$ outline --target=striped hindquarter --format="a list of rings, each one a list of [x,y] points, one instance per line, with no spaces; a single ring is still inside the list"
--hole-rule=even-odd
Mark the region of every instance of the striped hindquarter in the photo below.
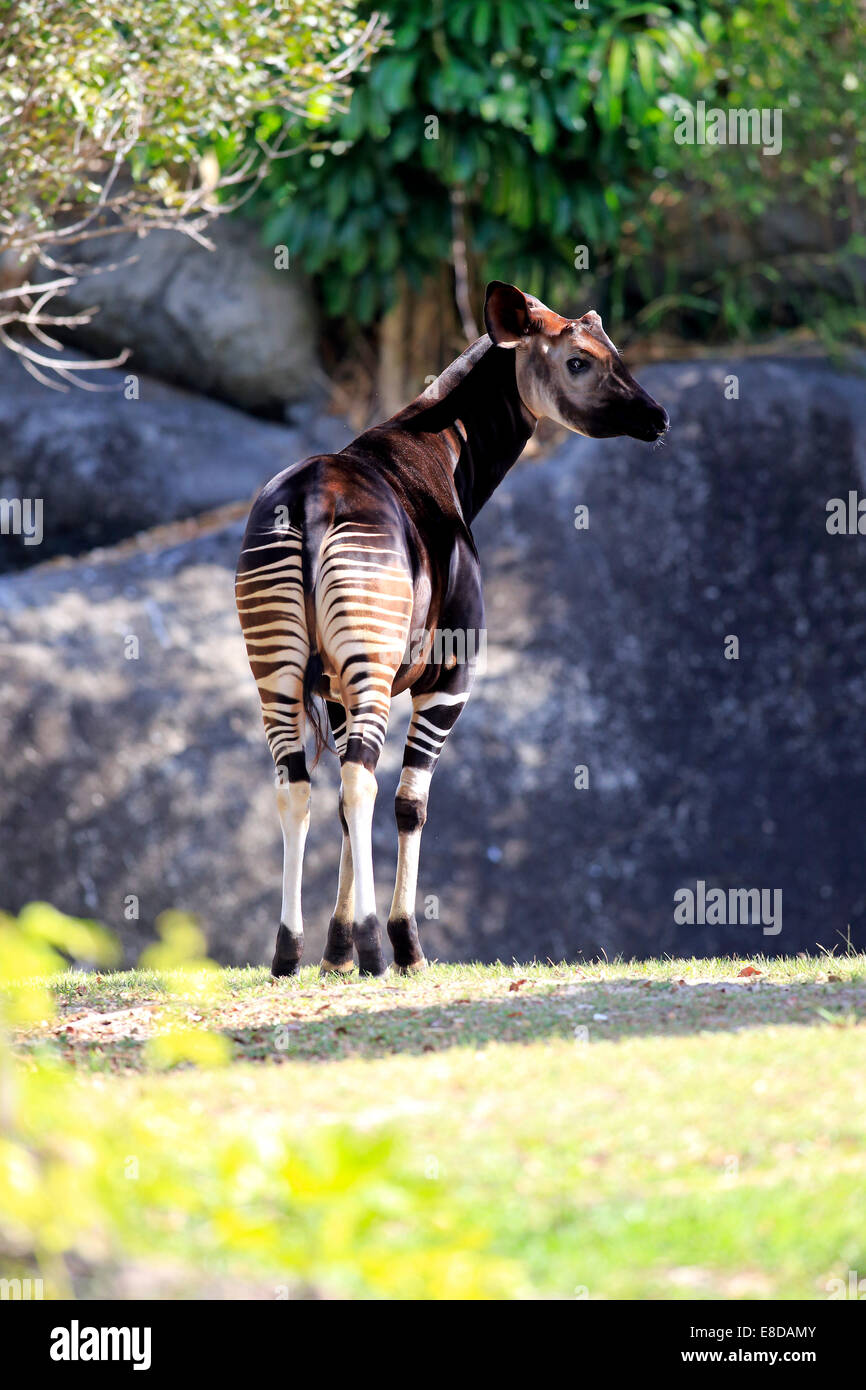
[[[372,820],[377,788],[375,770],[387,730],[393,684],[409,645],[414,602],[414,587],[410,562],[399,536],[383,525],[349,521],[334,524],[322,539],[315,590],[316,639],[331,697],[328,703],[329,718],[341,761],[340,813],[344,836],[339,887],[322,963],[323,970],[343,972],[351,969],[353,943],[363,971],[379,975],[385,967],[376,908],[372,854]]]
[[[261,538],[243,550],[235,585],[237,606],[252,671],[259,692],[267,740],[281,781],[305,779],[303,685],[310,649],[305,610],[303,575],[303,538],[300,529],[289,526],[282,529],[273,528],[269,539]]]
[[[414,587],[409,559],[398,538],[381,526],[346,521],[330,528],[322,541],[315,593],[317,644],[332,691],[347,713],[343,758],[374,769],[386,735],[394,677],[405,659],[410,637],[414,600]]]

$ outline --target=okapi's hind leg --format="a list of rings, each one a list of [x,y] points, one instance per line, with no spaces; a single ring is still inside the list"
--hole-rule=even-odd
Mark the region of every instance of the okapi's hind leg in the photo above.
[[[310,783],[304,752],[303,680],[310,649],[305,616],[302,565],[302,537],[297,527],[267,527],[247,534],[236,580],[236,599],[250,664],[259,692],[266,735],[276,770],[276,798],[284,845],[281,912],[272,967],[274,977],[295,975],[299,972],[304,941],[301,905],[301,881],[304,850],[310,818]]]
[[[361,974],[377,976],[384,974],[387,966],[382,949],[382,940],[375,899],[372,851],[372,826],[377,784],[374,772],[359,762],[346,760],[342,767],[341,805],[346,818],[354,873],[354,906],[352,936]]]
[[[304,850],[310,821],[310,781],[305,775],[277,786],[277,805],[283,835],[284,853],[281,914],[271,972],[274,977],[290,976],[299,973],[304,942],[301,902],[301,885]],[[306,774],[305,761],[302,770]],[[299,756],[303,760],[303,752]]]
[[[348,835],[353,879],[352,938],[361,974],[382,975],[386,969],[376,908],[372,850],[372,821],[377,788],[375,770],[386,735],[394,677],[403,660],[409,638],[414,592],[410,562],[400,530],[388,522],[346,521],[334,525],[322,543],[316,593],[316,613],[321,649],[328,654],[346,713],[345,744],[340,739],[341,771],[341,809]],[[348,887],[343,908],[348,913]]]
[[[354,876],[350,838],[343,805],[342,785],[339,796],[339,817],[343,835],[340,861],[337,897],[328,928],[327,939],[320,967],[322,973],[350,973],[354,967],[353,947],[354,891]],[[334,701],[327,701],[328,718],[338,754],[342,760],[345,753],[348,733],[346,712],[342,705]]]

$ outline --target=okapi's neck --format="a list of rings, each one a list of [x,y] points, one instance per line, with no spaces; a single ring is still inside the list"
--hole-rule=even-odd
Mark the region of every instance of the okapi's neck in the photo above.
[[[494,347],[486,335],[476,341],[437,378],[421,395],[396,417],[402,427],[417,433],[438,436],[451,462],[455,485],[466,522],[470,523],[520,455],[538,423],[522,402],[515,382],[515,351]]]

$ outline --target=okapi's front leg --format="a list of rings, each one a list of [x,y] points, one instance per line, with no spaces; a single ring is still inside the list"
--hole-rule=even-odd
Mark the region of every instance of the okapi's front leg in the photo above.
[[[395,969],[403,974],[425,969],[426,962],[420,942],[415,912],[421,836],[426,819],[428,795],[433,772],[445,742],[468,697],[471,680],[468,669],[464,668],[462,681],[451,680],[451,684],[464,684],[466,689],[434,691],[414,698],[401,776],[395,799],[395,813],[398,830],[398,856],[395,888],[388,921],[388,934],[393,947]]]

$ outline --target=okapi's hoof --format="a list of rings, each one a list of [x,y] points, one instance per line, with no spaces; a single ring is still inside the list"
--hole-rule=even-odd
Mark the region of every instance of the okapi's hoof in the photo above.
[[[394,973],[407,976],[426,970],[428,967],[428,961],[423,956],[419,959],[406,964],[399,964],[395,961],[393,967]]]
[[[323,957],[320,963],[320,974],[325,975],[333,973],[343,975],[349,975],[354,969],[354,961],[351,955],[347,962],[334,962]]]
[[[384,955],[380,952],[378,957],[371,955],[363,959],[359,958],[359,972],[361,976],[368,977],[381,977],[388,971],[388,965]]]
[[[319,969],[322,974],[336,973],[341,974],[350,974],[354,968],[353,943],[353,929],[350,923],[340,922],[332,916],[329,923],[326,943]]]
[[[394,952],[394,968],[397,973],[406,974],[414,973],[426,968],[427,963],[420,945],[416,918],[414,914],[389,921],[387,930]]]
[[[278,978],[296,976],[300,973],[301,965],[300,961],[280,961],[275,957],[271,967],[271,974],[274,979]]]
[[[274,978],[278,978],[297,975],[300,971],[303,946],[303,936],[293,936],[281,922],[278,930],[276,947],[271,969],[271,973]]]
[[[361,922],[354,924],[352,931],[355,948],[357,952],[360,975],[373,976],[382,976],[388,968],[381,946],[381,932],[377,917],[371,914]]]

